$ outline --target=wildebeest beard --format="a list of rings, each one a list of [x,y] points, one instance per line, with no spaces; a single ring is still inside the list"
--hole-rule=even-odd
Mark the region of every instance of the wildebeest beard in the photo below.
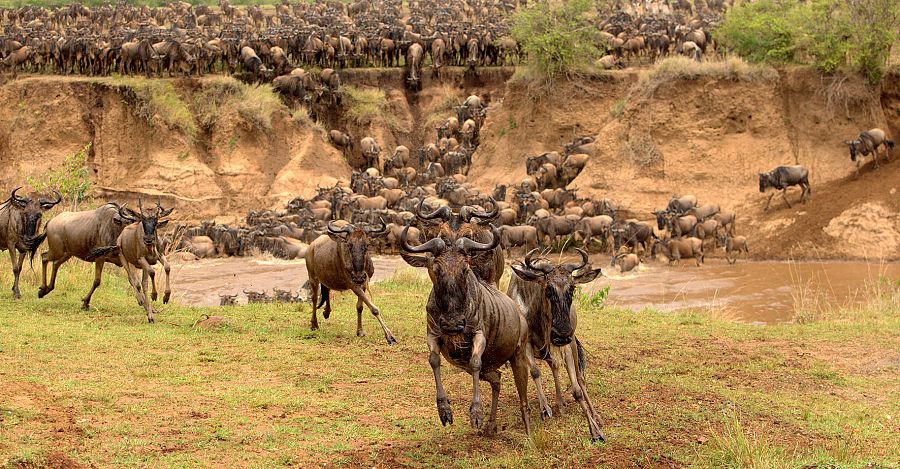
[[[434,268],[434,299],[436,310],[432,319],[440,335],[451,336],[462,334],[472,336],[477,321],[471,317],[473,312],[470,307],[472,288],[470,288],[468,275],[469,271],[467,260],[461,252],[453,250],[443,253],[435,259]]]
[[[571,323],[570,314],[572,299],[572,290],[565,286],[561,286],[558,289],[551,284],[546,287],[546,297],[550,304],[552,326],[551,331],[551,343],[554,338],[570,341],[574,330]],[[563,343],[554,343],[554,345],[564,345],[569,342]],[[560,288],[564,290],[560,293]]]

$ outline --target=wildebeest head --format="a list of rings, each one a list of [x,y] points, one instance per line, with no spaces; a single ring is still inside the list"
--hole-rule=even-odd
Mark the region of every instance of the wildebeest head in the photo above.
[[[30,197],[24,197],[16,194],[21,187],[12,190],[8,203],[17,209],[20,217],[19,221],[20,230],[17,234],[33,258],[37,248],[46,236],[38,234],[40,224],[43,213],[61,202],[61,196],[58,191],[54,191],[57,200],[49,200],[42,198],[35,200]]]
[[[652,212],[656,217],[658,229],[661,230],[665,229],[668,219],[669,212],[662,210]]]
[[[577,284],[592,282],[601,273],[601,269],[591,269],[588,260],[588,254],[581,249],[577,249],[581,257],[581,263],[568,263],[555,266],[547,262],[533,263],[533,257],[539,250],[535,249],[527,254],[523,263],[511,265],[514,272],[522,280],[537,283],[543,291],[542,312],[550,315],[549,319],[551,324],[550,335],[550,340],[553,345],[562,346],[569,344],[573,340],[576,322],[575,310],[571,307]]]
[[[164,218],[171,214],[174,208],[164,209],[158,201],[155,209],[151,209],[148,215],[143,208],[140,199],[138,202],[138,212],[123,206],[119,208],[119,217],[127,222],[136,223],[140,223],[143,241],[148,248],[153,247],[157,241],[157,232],[159,228],[163,228],[169,223]]]
[[[771,185],[770,181],[770,177],[768,173],[758,173],[759,177],[759,192],[763,193],[769,185]]]
[[[327,225],[327,233],[331,239],[338,243],[343,267],[350,273],[351,281],[357,285],[364,285],[368,279],[367,266],[369,262],[368,248],[371,240],[387,233],[387,228],[383,221],[376,227],[365,227],[349,224],[339,227],[335,225],[333,221],[329,221]]]
[[[848,145],[849,147],[851,161],[856,161],[857,159],[857,147],[860,143],[859,139],[852,141],[845,141],[844,143]]]
[[[478,253],[493,250],[499,245],[500,237],[498,229],[490,224],[491,242],[481,243],[466,237],[461,237],[453,241],[440,237],[433,238],[418,246],[411,246],[408,241],[409,223],[401,233],[400,242],[403,259],[413,267],[427,267],[433,286],[432,298],[436,304],[434,310],[436,317],[429,316],[430,325],[435,326],[441,334],[451,336],[463,333],[471,333],[478,327],[475,309],[470,306],[469,301],[474,293],[475,284],[478,280],[469,265],[470,258]]]

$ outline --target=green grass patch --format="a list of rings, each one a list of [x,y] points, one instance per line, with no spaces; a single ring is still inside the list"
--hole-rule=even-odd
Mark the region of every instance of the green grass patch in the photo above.
[[[272,113],[281,110],[287,110],[283,103],[270,85],[249,85],[230,77],[214,77],[204,81],[201,89],[194,93],[192,104],[198,121],[203,128],[211,128],[219,119],[224,107],[234,108],[239,117],[251,127],[261,130],[267,131],[272,129]]]
[[[158,119],[171,129],[179,131],[192,138],[196,136],[198,129],[191,111],[187,104],[178,93],[172,81],[157,79],[149,79],[138,77],[125,77],[115,76],[97,79],[96,82],[118,89],[124,95],[126,100],[131,105],[135,115],[146,120],[151,126]]]
[[[567,393],[566,413],[543,422],[533,410],[534,439],[525,438],[510,373],[503,368],[498,437],[485,439],[467,425],[472,380],[465,373],[445,365],[442,376],[456,417],[454,425],[442,428],[436,415],[432,374],[426,358],[424,308],[430,285],[423,271],[400,269],[390,280],[372,285],[373,300],[401,343],[388,347],[376,322],[366,310],[362,318],[368,337],[356,337],[355,296],[335,292],[330,319],[319,316],[320,331],[309,331],[310,305],[251,305],[228,308],[200,308],[158,304],[157,324],[148,324],[119,269],[109,266],[89,312],[78,309],[94,275],[90,265],[73,259],[60,270],[56,290],[42,300],[35,298],[41,269],[23,271],[21,301],[11,299],[9,262],[0,260],[0,446],[0,465],[51,461],[57,451],[86,466],[151,466],[155,467],[368,465],[462,467],[615,467],[645,465],[720,467],[857,467],[896,464],[896,420],[900,414],[900,381],[896,369],[900,344],[900,305],[885,296],[862,308],[817,317],[813,322],[762,327],[730,322],[704,312],[633,311],[604,306],[601,295],[578,297],[578,335],[587,353],[588,392],[603,421],[609,443],[592,445],[579,407]],[[212,330],[193,327],[203,314],[228,316],[231,326]],[[543,365],[545,391],[553,394],[550,369]],[[173,287],[177,301],[179,266],[175,266]]]

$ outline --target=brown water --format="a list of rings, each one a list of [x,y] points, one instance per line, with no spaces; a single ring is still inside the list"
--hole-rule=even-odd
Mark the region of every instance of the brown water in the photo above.
[[[857,304],[865,300],[867,292],[883,277],[895,280],[900,276],[900,263],[889,264],[846,262],[739,262],[732,266],[719,259],[710,259],[700,268],[689,262],[673,267],[654,262],[642,265],[637,271],[623,274],[611,268],[603,268],[604,275],[588,286],[588,292],[611,286],[607,304],[637,310],[648,308],[669,311],[686,309],[707,310],[744,322],[767,324],[790,321],[798,309],[808,311]],[[239,294],[239,302],[247,301],[241,290],[270,291],[275,288],[297,292],[307,278],[304,261],[286,261],[274,259],[224,258],[176,264],[173,268],[173,287],[175,299],[185,305],[210,306],[219,305],[219,294]],[[375,282],[390,277],[398,267],[407,266],[399,257],[375,257]],[[593,259],[594,264],[606,267],[609,261]]]
[[[866,291],[871,291],[882,276],[895,280],[900,276],[900,263],[887,264],[846,262],[740,262],[730,266],[722,260],[715,259],[698,268],[691,261],[672,267],[657,263],[646,264],[636,272],[621,274],[617,271],[603,269],[607,276],[593,282],[591,290],[611,285],[607,304],[625,307],[637,310],[647,307],[662,310],[696,309],[703,310],[712,309],[718,314],[744,322],[767,324],[790,321],[797,310],[812,311],[857,304],[866,300]]]

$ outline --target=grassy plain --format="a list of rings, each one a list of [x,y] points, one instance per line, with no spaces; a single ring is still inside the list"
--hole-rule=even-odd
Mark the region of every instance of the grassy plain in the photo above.
[[[470,380],[463,372],[445,367],[444,377],[457,421],[443,429],[436,415],[433,386],[424,343],[424,305],[430,284],[409,273],[373,287],[375,299],[401,344],[388,347],[371,315],[363,319],[369,337],[355,337],[354,299],[348,295],[336,296],[336,310],[317,332],[308,331],[309,306],[261,305],[206,309],[162,305],[155,325],[147,324],[123,277],[111,268],[95,298],[92,312],[78,310],[92,273],[76,260],[62,269],[56,291],[42,301],[35,298],[37,275],[29,270],[23,277],[24,300],[11,300],[9,264],[0,262],[0,464],[15,467],[78,464],[93,466],[309,466],[568,467],[679,466],[716,467],[898,466],[900,451],[900,297],[896,284],[886,283],[872,291],[872,303],[861,309],[807,317],[802,323],[759,327],[727,321],[713,312],[667,313],[611,309],[581,301],[578,331],[588,353],[589,393],[603,418],[608,444],[592,444],[577,405],[570,399],[563,416],[540,423],[532,403],[536,432],[529,441],[519,420],[511,374],[505,370],[497,438],[483,438],[467,425]],[[193,327],[204,314],[228,316],[227,325],[211,329]]]

